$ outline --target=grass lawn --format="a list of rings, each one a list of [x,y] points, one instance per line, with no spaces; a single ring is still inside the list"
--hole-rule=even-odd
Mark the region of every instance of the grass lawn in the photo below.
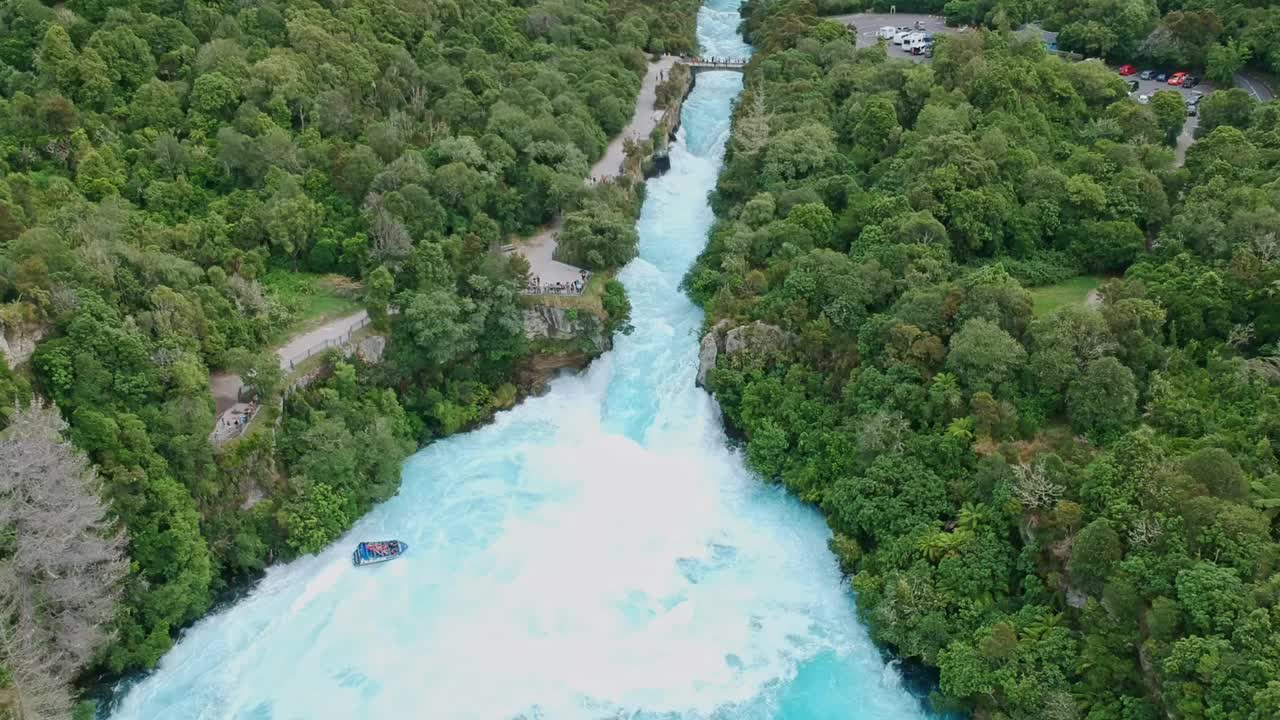
[[[360,310],[364,306],[360,300],[361,288],[358,283],[344,276],[295,272],[279,269],[273,269],[262,277],[263,284],[269,294],[289,310],[291,321],[279,329],[272,338],[272,346],[282,343],[290,337],[320,325],[328,321]]]
[[[1104,278],[1100,276],[1079,276],[1056,284],[1038,287],[1029,289],[1033,300],[1033,312],[1035,316],[1044,316],[1063,306],[1084,303],[1089,292],[1098,287]]]

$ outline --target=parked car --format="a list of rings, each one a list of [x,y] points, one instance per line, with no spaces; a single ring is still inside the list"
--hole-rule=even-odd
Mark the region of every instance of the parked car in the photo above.
[[[1155,81],[1160,82],[1167,82],[1168,74],[1163,72],[1159,72],[1154,78]]]
[[[1200,83],[1200,79],[1196,76],[1191,75],[1187,75],[1183,81],[1182,86],[1185,88],[1192,88],[1196,86]]]
[[[1129,90],[1129,95],[1137,91],[1140,85],[1139,80],[1128,80],[1127,83]]]
[[[1142,71],[1139,76],[1142,80],[1149,80],[1153,78],[1155,74],[1154,70],[1147,69]]]
[[[1150,100],[1150,95],[1143,94],[1138,96],[1138,103],[1144,105],[1149,104]]]
[[[1127,76],[1136,74],[1138,72],[1134,66],[1127,64],[1120,66],[1118,71],[1120,76]]]
[[[1186,72],[1178,71],[1169,76],[1167,83],[1170,85],[1178,86],[1183,84],[1187,76]]]
[[[1198,103],[1194,102],[1188,101],[1186,105],[1187,111],[1187,116],[1193,117],[1198,115]]]

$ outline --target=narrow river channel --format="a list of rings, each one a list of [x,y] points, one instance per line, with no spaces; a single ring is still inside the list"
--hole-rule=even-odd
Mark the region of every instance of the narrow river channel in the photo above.
[[[193,626],[153,673],[129,689],[113,711],[116,720],[392,720],[404,718],[451,720],[905,720],[925,717],[918,700],[904,689],[896,670],[884,662],[856,618],[852,596],[826,546],[828,531],[817,512],[748,474],[739,455],[729,448],[712,398],[694,386],[702,314],[677,286],[705,242],[713,217],[705,196],[715,185],[741,75],[718,71],[701,75],[686,105],[670,172],[651,181],[639,224],[640,256],[621,273],[633,304],[634,331],[582,375],[555,380],[549,393],[501,415],[489,426],[430,446],[406,461],[401,492],[361,521],[348,537],[323,553],[272,569],[250,596]],[[750,51],[737,32],[737,0],[710,0],[699,16],[699,36],[707,55],[742,58]],[[412,546],[407,557],[384,565],[353,569],[349,555],[356,539],[398,537]]]

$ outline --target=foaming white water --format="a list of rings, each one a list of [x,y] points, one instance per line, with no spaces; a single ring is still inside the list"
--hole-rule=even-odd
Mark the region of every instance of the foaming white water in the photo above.
[[[701,312],[678,291],[678,281],[701,249],[713,218],[704,196],[714,185],[741,77],[732,73],[705,73],[687,102],[670,173],[650,182],[640,223],[641,255],[621,273],[633,303],[634,332],[580,376],[555,380],[549,393],[498,416],[491,426],[432,445],[407,461],[401,493],[362,520],[348,537],[323,553],[272,570],[248,598],[192,627],[155,673],[130,689],[113,715],[117,719],[302,720],[385,718],[612,720],[915,719],[923,715],[856,623],[852,600],[825,545],[828,532],[819,516],[781,491],[753,480],[726,443],[713,400],[693,386]],[[698,19],[707,54],[743,54],[733,0],[714,0]],[[348,555],[354,540],[399,537],[412,546],[407,557],[378,567],[352,568]]]

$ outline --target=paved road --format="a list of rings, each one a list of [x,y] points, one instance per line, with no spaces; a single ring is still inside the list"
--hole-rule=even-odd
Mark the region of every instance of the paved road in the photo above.
[[[1271,88],[1264,82],[1260,79],[1251,75],[1244,73],[1239,73],[1234,76],[1235,85],[1246,90],[1256,99],[1261,102],[1265,102],[1274,99],[1274,94]]]
[[[641,87],[631,121],[608,145],[604,154],[592,167],[589,177],[584,180],[589,184],[616,177],[620,174],[625,158],[625,140],[630,139],[638,141],[648,138],[664,112],[655,107],[657,86],[676,62],[677,57],[668,55],[655,62],[650,63]],[[562,219],[558,217],[551,225],[532,237],[517,240],[512,250],[521,254],[529,261],[531,274],[543,284],[568,283],[581,279],[581,269],[554,259]]]

